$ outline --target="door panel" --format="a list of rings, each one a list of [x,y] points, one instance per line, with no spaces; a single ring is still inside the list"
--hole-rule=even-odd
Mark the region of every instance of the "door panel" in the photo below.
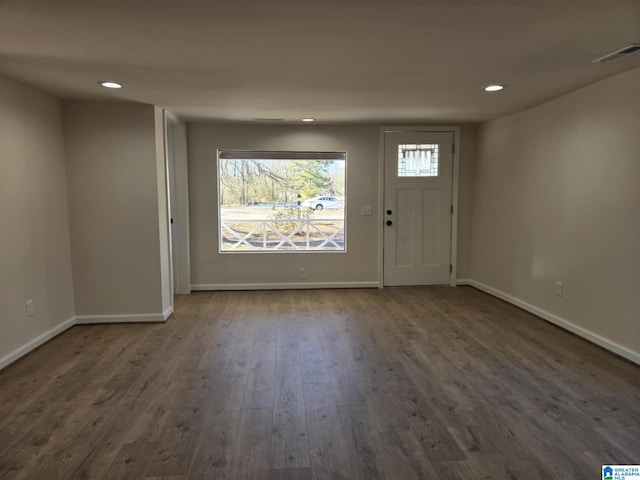
[[[396,246],[395,250],[396,264],[401,267],[413,267],[414,233],[413,208],[415,191],[406,189],[398,189],[396,192],[396,218],[395,222],[396,238]]]
[[[386,132],[384,137],[385,157],[385,215],[383,263],[385,286],[450,284],[452,183],[453,175],[453,132]]]
[[[422,222],[422,266],[438,266],[440,261],[441,237],[441,195],[442,193],[440,189],[424,189],[422,192],[423,199],[422,214],[423,215]]]

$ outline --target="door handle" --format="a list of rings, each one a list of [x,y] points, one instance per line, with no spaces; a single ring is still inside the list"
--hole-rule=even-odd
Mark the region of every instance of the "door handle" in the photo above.
[[[387,215],[392,215],[392,210],[388,210],[386,211]]]
[[[394,223],[390,220],[387,220],[386,223],[387,226],[390,226]]]

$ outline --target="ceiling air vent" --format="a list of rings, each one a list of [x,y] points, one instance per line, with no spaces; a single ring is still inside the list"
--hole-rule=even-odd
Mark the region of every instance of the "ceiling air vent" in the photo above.
[[[640,50],[640,43],[634,43],[623,48],[608,54],[604,56],[592,61],[592,63],[604,63],[616,60],[623,57],[631,54],[639,50]]]
[[[275,123],[279,122],[283,122],[285,120],[282,118],[253,118],[254,121],[258,122]]]

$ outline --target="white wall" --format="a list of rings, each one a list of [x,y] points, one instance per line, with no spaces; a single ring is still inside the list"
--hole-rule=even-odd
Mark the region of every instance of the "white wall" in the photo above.
[[[188,124],[191,261],[191,280],[194,289],[256,286],[295,286],[299,285],[378,286],[378,263],[380,220],[378,208],[379,196],[379,153],[380,131],[379,126],[261,125],[233,125],[198,122]],[[348,155],[347,166],[347,253],[336,253],[219,254],[217,228],[218,216],[216,192],[216,149],[328,151],[346,151]],[[474,153],[474,126],[462,127],[464,178],[462,196],[467,213],[470,205],[470,178]],[[459,226],[460,244],[468,249],[470,226],[470,214],[461,214]],[[469,271],[468,252],[459,252],[460,268],[464,272]],[[360,216],[361,205],[372,205],[373,216]],[[297,272],[303,266],[307,271],[307,280],[298,280]]]
[[[294,284],[298,283],[307,284],[329,283],[334,284],[377,284],[377,262],[378,229],[377,214],[379,129],[372,127],[263,126],[226,125],[207,123],[188,123],[188,130],[191,259],[192,288],[204,285]],[[218,254],[218,217],[216,191],[216,149],[348,151],[347,170],[347,253]],[[371,205],[375,208],[372,216],[360,216],[360,205]],[[299,282],[297,272],[300,267],[307,268],[307,280]]]
[[[70,254],[62,112],[60,102],[53,97],[0,77],[0,329],[0,369],[7,364],[73,323],[73,295]],[[35,316],[27,318],[25,314],[25,302],[29,299],[34,300]]]
[[[460,126],[460,138],[458,204],[458,237],[457,260],[457,269],[456,273],[457,279],[469,279],[471,268],[472,226],[473,196],[475,177],[475,170],[477,139],[477,127],[474,123]]]
[[[633,360],[640,361],[640,193],[640,68],[590,86],[524,112],[504,117],[483,125],[479,130],[472,233],[471,278],[480,285],[534,307],[540,314]],[[564,282],[564,295],[561,299],[554,295],[555,281]]]
[[[136,104],[80,101],[70,101],[64,103],[65,137],[67,152],[70,227],[76,313],[80,322],[87,322],[164,320],[167,305],[166,266],[164,262],[168,242],[161,242],[161,234],[166,240],[166,220],[159,220],[159,216],[166,212],[166,198],[163,192],[163,154],[157,152],[163,141],[158,139],[158,112],[151,106]]]

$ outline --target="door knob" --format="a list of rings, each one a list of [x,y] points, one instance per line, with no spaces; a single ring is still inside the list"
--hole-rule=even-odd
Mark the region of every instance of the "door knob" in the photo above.
[[[387,215],[391,215],[392,214],[392,210],[388,210],[386,211]]]
[[[386,225],[390,226],[394,223],[390,220],[387,220],[386,223]]]

